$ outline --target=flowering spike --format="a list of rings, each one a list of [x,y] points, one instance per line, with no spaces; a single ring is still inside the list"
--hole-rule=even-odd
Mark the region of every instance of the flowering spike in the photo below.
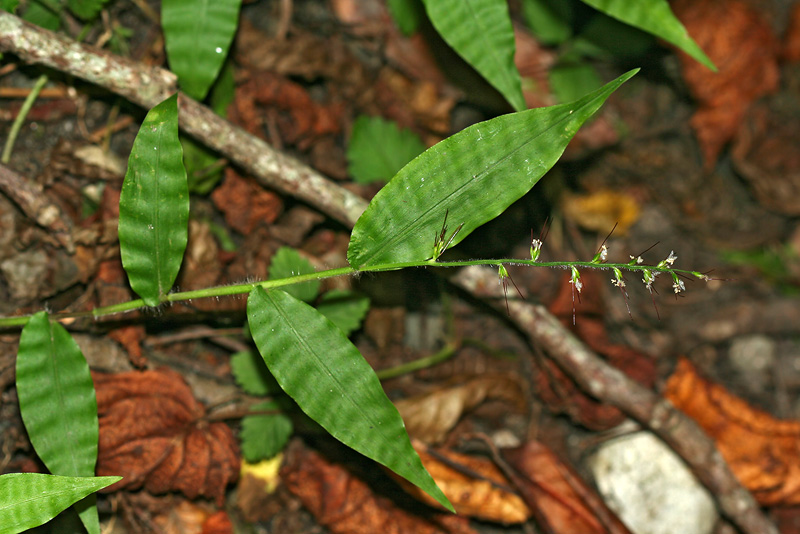
[[[573,287],[580,293],[583,287],[583,284],[580,279],[580,273],[575,266],[571,266],[571,279],[569,283],[573,284]]]

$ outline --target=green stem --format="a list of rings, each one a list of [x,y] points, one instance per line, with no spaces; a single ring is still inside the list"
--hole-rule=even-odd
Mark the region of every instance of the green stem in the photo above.
[[[21,128],[25,120],[38,96],[48,81],[47,75],[41,75],[37,80],[23,103],[18,114],[13,123],[8,135],[3,151],[0,162],[4,164],[8,164],[10,160],[12,150]]]
[[[384,380],[396,377],[422,369],[430,367],[443,361],[448,359],[454,355],[458,347],[456,343],[451,342],[446,345],[438,352],[432,355],[414,360],[410,362],[393,367],[377,371],[376,374],[380,380]]]
[[[511,265],[545,267],[569,269],[573,267],[587,269],[618,269],[622,271],[680,274],[690,278],[705,279],[704,275],[695,271],[684,270],[641,264],[622,264],[573,261],[545,262],[507,258],[501,259],[467,260],[442,262],[431,260],[408,262],[388,263],[356,269],[351,267],[331,269],[279,279],[171,293],[162,297],[160,303],[170,303],[202,298],[226,296],[248,293],[256,287],[271,289],[304,282],[368,272],[383,272],[417,267],[463,267],[475,265],[488,265],[496,267],[503,265]],[[98,317],[127,312],[146,307],[142,299],[136,299],[130,301],[94,309],[90,311],[53,314],[53,318],[58,320],[87,317]],[[12,317],[0,318],[0,328],[4,327],[25,326],[30,316]]]

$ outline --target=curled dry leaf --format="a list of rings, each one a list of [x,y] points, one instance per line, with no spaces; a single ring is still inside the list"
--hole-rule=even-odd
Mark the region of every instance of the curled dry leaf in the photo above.
[[[629,531],[619,519],[605,504],[601,497],[592,489],[566,464],[561,461],[554,452],[543,444],[536,441],[530,441],[518,448],[503,450],[502,455],[519,474],[514,481],[519,488],[526,502],[537,511],[537,522],[544,523],[545,531],[556,533],[608,534],[629,534]]]
[[[712,168],[723,146],[733,138],[749,105],[760,96],[773,92],[778,87],[779,77],[777,58],[779,50],[778,43],[769,25],[760,14],[741,0],[678,0],[672,3],[672,8],[689,33],[717,66],[719,72],[715,73],[683,53],[679,52],[683,76],[691,92],[698,102],[698,108],[690,122],[698,137],[707,170]]]
[[[211,194],[212,200],[217,208],[223,212],[226,223],[235,230],[244,235],[250,234],[258,224],[273,223],[281,213],[283,208],[283,202],[279,196],[262,188],[254,181],[243,178],[234,169],[227,167],[225,173],[225,179]]]
[[[281,477],[289,491],[297,496],[308,510],[313,514],[319,523],[335,534],[474,534],[467,518],[448,514],[429,514],[424,517],[414,515],[396,505],[388,498],[375,495],[369,486],[342,466],[331,463],[315,452],[295,443],[288,449],[286,462],[281,471]]]
[[[441,388],[426,394],[407,399],[399,400],[394,403],[404,421],[409,435],[426,443],[435,444],[442,442],[464,413],[478,405],[488,398],[501,399],[513,404],[518,411],[525,410],[525,399],[521,382],[514,377],[506,375],[489,375],[460,381],[458,385]]]
[[[687,359],[681,359],[666,385],[664,396],[679,409],[694,419],[716,443],[718,449],[742,484],[750,491],[761,505],[800,505],[800,422],[777,420],[766,413],[754,408],[719,385],[711,383],[699,376],[692,364]]]
[[[615,232],[620,235],[626,235],[631,226],[638,220],[640,212],[639,203],[630,195],[625,193],[605,190],[585,195],[574,195],[568,194],[563,197],[561,205],[566,217],[572,220],[582,227],[586,229],[603,233],[607,232],[616,225]]]
[[[587,344],[594,351],[630,377],[648,387],[652,387],[656,375],[654,362],[648,357],[628,347],[611,343],[606,333],[603,319],[602,286],[606,284],[605,275],[587,271],[580,274],[584,285],[579,301],[573,298],[569,275],[564,276],[558,295],[550,305],[550,310],[571,331]],[[619,424],[627,417],[614,406],[601,403],[586,394],[550,359],[536,362],[539,369],[536,379],[536,394],[555,412],[565,413],[576,422],[593,430],[606,430]],[[573,325],[573,305],[575,310],[575,320]]]
[[[508,480],[491,460],[485,458],[470,456],[447,450],[437,450],[431,449],[414,439],[413,444],[426,468],[453,505],[458,514],[478,519],[506,524],[513,524],[527,521],[531,515],[531,511],[522,499],[514,493]],[[442,509],[440,505],[429,496],[418,488],[401,479],[394,477],[411,495],[430,506]]]
[[[123,480],[104,490],[135,489],[144,486],[151,494],[175,490],[180,491],[190,498],[201,496],[214,498],[220,506],[224,500],[225,489],[228,483],[236,480],[240,464],[238,445],[229,427],[223,423],[208,423],[202,420],[206,411],[194,398],[190,389],[179,373],[167,369],[113,374],[92,373],[97,395],[100,434],[97,470],[99,476],[114,474],[124,476]]]

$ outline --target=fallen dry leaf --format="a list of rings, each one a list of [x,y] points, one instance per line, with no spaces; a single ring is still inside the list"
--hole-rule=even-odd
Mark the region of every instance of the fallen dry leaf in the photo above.
[[[793,92],[782,92],[764,99],[751,107],[746,116],[732,147],[731,153],[733,162],[737,172],[748,180],[760,204],[769,209],[785,215],[795,216],[800,215],[800,153],[796,150],[798,134],[800,134],[800,103]]]
[[[742,484],[752,493],[759,504],[766,506],[800,504],[800,422],[778,420],[730,393],[723,386],[711,383],[700,376],[689,361],[682,358],[666,384],[664,396],[679,409],[694,419],[715,442],[720,452]]]
[[[638,220],[640,212],[639,204],[631,195],[620,192],[603,190],[585,195],[577,195],[567,194],[562,198],[561,205],[565,216],[583,228],[602,233],[606,233],[616,226],[615,233],[622,235],[626,235],[631,226]]]
[[[223,423],[210,423],[203,421],[205,410],[194,398],[188,386],[179,373],[166,369],[113,374],[93,373],[97,398],[100,433],[97,470],[98,476],[119,475],[125,478],[103,491],[144,488],[150,493],[160,493],[176,490],[193,499],[199,496],[214,498],[220,506],[224,500],[226,485],[237,479],[240,463],[237,443],[230,428]]]
[[[531,517],[531,511],[522,499],[514,493],[509,482],[496,465],[489,459],[466,455],[447,450],[431,449],[415,439],[413,443],[425,467],[454,507],[458,514],[478,519],[506,524],[523,523]],[[419,500],[435,508],[443,509],[435,500],[417,487],[395,476],[396,480],[412,495]]]
[[[795,62],[800,61],[800,3],[795,3],[792,9],[790,17],[789,24],[784,37],[783,48],[782,53],[783,59],[789,62]]]
[[[519,448],[502,450],[502,455],[520,475],[514,479],[528,505],[537,511],[536,517],[538,522],[545,523],[546,531],[561,534],[571,533],[592,534],[631,534],[615,514],[607,507],[601,497],[592,489],[566,464],[561,461],[551,449],[536,441],[529,441]]]
[[[182,499],[176,506],[171,506],[160,514],[153,517],[152,522],[155,531],[165,534],[233,534],[233,527],[229,517],[224,510],[213,512],[204,507]]]
[[[506,375],[486,375],[466,380],[460,379],[455,386],[443,387],[431,392],[411,398],[399,400],[394,403],[404,421],[407,430],[410,436],[429,444],[437,444],[442,442],[464,413],[489,398],[505,400],[514,405],[516,410],[523,411],[526,405],[522,385],[517,378]]]
[[[244,235],[250,234],[257,224],[266,224],[274,222],[282,211],[283,203],[280,197],[274,193],[266,190],[253,181],[242,177],[233,169],[229,167],[225,169],[225,177],[222,183],[212,192],[211,197],[214,204],[224,215],[226,223],[232,228]]]
[[[289,491],[298,497],[306,508],[315,516],[318,522],[334,534],[474,534],[467,518],[450,514],[427,514],[423,517],[415,515],[397,506],[387,498],[376,495],[369,486],[343,467],[330,462],[317,453],[295,442],[287,451],[287,460],[281,471],[281,477]]]
[[[550,305],[550,311],[559,318],[564,325],[581,339],[594,351],[629,376],[647,387],[652,387],[656,376],[654,362],[648,357],[628,347],[611,343],[608,338],[603,320],[602,286],[605,282],[606,274],[587,271],[580,274],[584,285],[580,298],[573,301],[573,288],[568,275],[563,278],[558,295]],[[627,417],[614,406],[601,403],[586,394],[551,360],[545,359],[537,362],[540,371],[536,378],[536,393],[552,411],[566,414],[576,422],[594,430],[606,430],[622,422]]]
[[[672,9],[694,39],[720,70],[716,73],[679,51],[683,77],[698,103],[698,107],[690,122],[697,135],[707,170],[713,167],[721,150],[734,136],[748,107],[759,97],[777,90],[779,79],[777,60],[779,50],[778,43],[769,25],[760,14],[741,0],[678,0],[672,3]]]

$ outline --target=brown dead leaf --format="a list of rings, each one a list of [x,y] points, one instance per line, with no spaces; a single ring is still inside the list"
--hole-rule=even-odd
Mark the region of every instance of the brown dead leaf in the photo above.
[[[229,427],[223,423],[209,423],[203,420],[206,411],[194,398],[190,389],[179,373],[167,369],[113,374],[92,373],[97,396],[100,433],[97,472],[99,476],[117,474],[125,478],[105,490],[136,489],[143,486],[151,493],[161,493],[178,489],[191,499],[201,496],[215,498],[219,506],[224,500],[226,485],[237,479],[239,467],[238,445]]]
[[[447,450],[431,449],[415,439],[413,443],[425,467],[454,507],[458,514],[478,519],[506,524],[522,523],[530,518],[531,512],[527,505],[511,488],[509,482],[496,465],[489,459],[465,455]],[[419,500],[435,508],[443,509],[434,499],[417,487],[393,475],[406,491]]]
[[[720,70],[716,74],[684,53],[679,52],[683,76],[691,92],[698,102],[698,108],[690,121],[699,141],[707,170],[712,168],[723,146],[733,138],[747,109],[754,100],[777,89],[779,80],[777,58],[779,50],[778,43],[769,25],[760,14],[741,0],[678,0],[672,3],[672,9],[694,39]]]
[[[241,234],[249,235],[258,224],[268,224],[274,222],[281,212],[283,207],[283,202],[279,196],[261,187],[252,180],[241,177],[234,169],[227,167],[225,171],[224,181],[212,192],[211,197],[216,207],[223,212],[227,224]]]
[[[783,59],[789,62],[796,62],[800,61],[800,3],[795,3],[792,9],[790,17],[789,24],[784,37],[783,48],[782,53]]]
[[[281,471],[281,477],[290,492],[296,495],[304,505],[316,518],[319,523],[335,534],[474,534],[467,518],[448,514],[432,514],[424,517],[413,515],[404,509],[398,507],[387,498],[376,495],[367,485],[343,467],[329,462],[317,453],[295,443],[287,450],[287,461]]]
[[[742,484],[752,493],[759,504],[766,506],[800,504],[800,422],[778,420],[730,393],[723,386],[711,383],[699,376],[694,367],[688,360],[682,358],[666,384],[664,396],[679,409],[694,419],[716,443],[718,449]]]
[[[455,386],[443,387],[431,392],[411,398],[399,400],[394,403],[404,421],[409,435],[426,443],[433,444],[441,443],[463,414],[489,398],[501,399],[513,404],[518,411],[523,411],[525,407],[524,393],[520,381],[514,377],[506,375],[487,375],[466,380],[460,379]]]
[[[573,286],[569,282],[569,276],[564,277],[558,294],[550,306],[550,311],[559,318],[565,326],[587,344],[590,348],[626,374],[647,387],[651,387],[655,379],[655,365],[650,358],[628,347],[611,343],[606,333],[603,318],[602,290],[605,274],[588,271],[580,274],[584,285],[580,298],[573,301]],[[537,362],[540,370],[536,378],[536,393],[553,411],[565,413],[576,422],[594,430],[603,430],[611,428],[622,422],[626,416],[614,406],[603,404],[586,394],[550,359]],[[573,325],[573,305],[575,316]]]
[[[631,226],[638,220],[640,212],[639,204],[631,195],[621,192],[603,190],[584,195],[577,195],[567,194],[562,198],[561,205],[565,216],[583,228],[602,233],[608,233],[616,224],[615,233],[625,236]]]
[[[798,136],[800,132],[800,103],[793,92],[782,92],[762,100],[750,108],[734,142],[731,152],[733,163],[738,173],[748,180],[759,203],[769,209],[785,215],[795,216],[800,215],[800,152],[796,149]]]
[[[515,481],[529,506],[538,510],[537,521],[545,524],[548,532],[559,533],[604,534],[630,534],[628,530],[595,492],[566,464],[561,461],[548,447],[536,441],[530,441],[518,448],[503,450],[503,457],[521,474]]]

